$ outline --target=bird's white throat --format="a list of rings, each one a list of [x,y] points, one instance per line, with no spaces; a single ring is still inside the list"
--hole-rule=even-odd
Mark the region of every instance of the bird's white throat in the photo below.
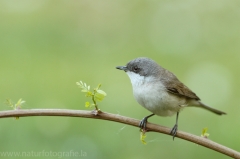
[[[126,72],[131,81],[133,87],[136,86],[142,85],[144,82],[144,76],[140,76],[139,74],[132,72],[128,71]]]
[[[133,87],[142,86],[144,83],[149,81],[149,78],[147,78],[144,76],[142,76],[136,73],[129,71],[126,72],[130,79]]]

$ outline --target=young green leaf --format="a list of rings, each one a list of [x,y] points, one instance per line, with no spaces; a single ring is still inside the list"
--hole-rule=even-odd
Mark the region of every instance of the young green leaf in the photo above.
[[[80,90],[83,92],[88,92],[88,90],[84,89]]]
[[[82,92],[86,92],[90,90],[90,86],[87,86],[87,84],[82,82],[81,80],[80,82],[76,82],[76,83],[82,90]]]
[[[102,101],[107,94],[102,90],[99,90],[99,89],[101,86],[101,84],[98,85],[97,88],[96,88],[92,91],[90,91],[90,84],[89,86],[85,83],[81,81],[75,83],[82,89],[81,91],[85,93],[86,93],[86,97],[91,97],[93,102],[92,104],[89,102],[85,102],[85,107],[89,107],[94,106],[96,108],[96,112],[99,113],[100,111],[99,107],[98,109],[97,101]]]
[[[104,96],[108,95],[102,90],[97,90],[97,93],[102,94]]]
[[[145,140],[146,136],[146,133],[142,131],[140,135],[140,139],[143,144],[147,144]]]
[[[97,90],[101,87],[101,83],[100,85],[99,83],[96,89]]]
[[[88,91],[87,90],[86,97],[89,97],[93,95],[92,92]]]
[[[203,128],[202,132],[201,137],[208,138],[209,135],[211,135],[207,133],[208,128],[206,127],[207,128]]]
[[[9,106],[13,108],[14,106],[14,105],[11,100],[12,99],[6,99],[6,102],[5,103]]]
[[[90,102],[85,102],[85,107],[89,108],[88,107],[90,106]]]
[[[22,108],[22,105],[26,102],[24,101],[21,99],[20,98],[16,104],[15,104],[9,99],[7,99],[6,102],[7,105],[11,107],[15,110],[18,110]],[[16,117],[13,118],[18,119],[20,118],[16,116]]]
[[[15,109],[21,109],[22,104],[24,104],[26,102],[21,99],[19,99],[17,103],[15,105]]]
[[[102,101],[104,99],[105,95],[98,93],[95,94],[95,99],[99,101]]]

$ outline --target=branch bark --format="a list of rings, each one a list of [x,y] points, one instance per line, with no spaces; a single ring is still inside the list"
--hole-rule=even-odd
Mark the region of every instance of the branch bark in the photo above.
[[[25,110],[18,110],[0,111],[0,118],[15,117],[39,116],[57,116],[78,117],[98,119],[113,121],[133,126],[138,127],[140,121],[135,119],[115,114],[112,114],[103,112],[99,112],[98,115],[93,115],[95,114],[91,111],[80,110],[58,109],[29,109]],[[233,158],[240,159],[240,152],[238,152],[225,146],[219,144],[208,139],[181,131],[178,130],[177,133],[176,137],[195,143],[216,151],[226,155]],[[147,123],[147,128],[149,131],[161,133],[169,135],[171,130],[170,128],[150,123]]]

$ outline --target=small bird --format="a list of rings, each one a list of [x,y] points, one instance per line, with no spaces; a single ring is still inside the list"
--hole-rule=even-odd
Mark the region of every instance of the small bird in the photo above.
[[[170,133],[173,137],[173,140],[176,135],[178,128],[178,122],[179,112],[185,107],[196,107],[203,108],[212,112],[218,115],[222,115],[226,113],[216,109],[210,107],[201,102],[200,98],[197,95],[181,82],[178,79],[174,74],[160,66],[156,62],[151,59],[144,57],[139,57],[128,62],[126,66],[116,66],[117,69],[125,71],[129,77],[131,81],[133,90],[133,94],[138,103],[151,112],[153,113],[145,117],[141,121],[139,126],[142,130],[147,131],[146,126],[148,118],[154,115],[163,116],[171,116],[176,114],[176,122]]]

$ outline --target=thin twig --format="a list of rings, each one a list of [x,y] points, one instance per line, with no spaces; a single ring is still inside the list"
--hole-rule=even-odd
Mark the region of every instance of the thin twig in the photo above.
[[[91,111],[78,110],[60,109],[29,109],[27,110],[18,110],[0,111],[0,118],[15,117],[39,116],[61,116],[74,117],[78,117],[89,118],[106,120],[118,122],[129,125],[133,126],[138,127],[140,121],[135,119],[115,114],[112,114],[103,112],[99,112],[99,114],[98,115],[94,115]],[[226,155],[231,157],[233,158],[240,159],[240,153],[234,150],[224,146],[205,138],[187,133],[182,131],[177,131],[177,133],[176,137],[198,144]],[[157,132],[169,135],[171,130],[171,129],[166,127],[150,123],[148,123],[147,126],[148,131]]]

